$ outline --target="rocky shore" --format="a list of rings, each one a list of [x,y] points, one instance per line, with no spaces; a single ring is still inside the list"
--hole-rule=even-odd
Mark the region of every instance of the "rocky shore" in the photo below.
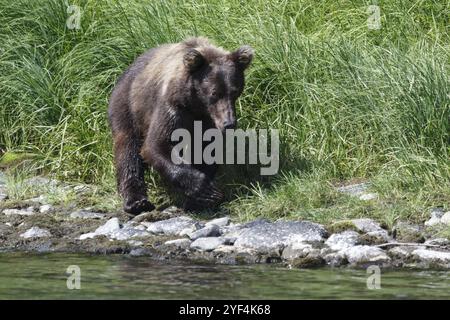
[[[134,256],[148,256],[155,259],[177,259],[188,260],[199,263],[242,264],[267,263],[277,263],[296,268],[327,266],[334,267],[365,267],[369,265],[397,268],[417,268],[450,269],[450,239],[435,236],[433,230],[450,226],[450,213],[440,208],[431,209],[429,220],[423,225],[416,225],[405,222],[397,222],[392,230],[387,230],[376,221],[369,219],[342,220],[327,226],[307,221],[270,221],[261,219],[245,223],[237,223],[225,215],[207,220],[196,219],[180,209],[173,207],[132,216],[119,212],[97,212],[89,208],[71,208],[49,204],[44,195],[14,204],[9,203],[5,180],[0,174],[0,251],[63,252],[77,252],[103,254],[119,253]],[[365,186],[361,185],[347,186],[341,190],[359,197],[374,199],[377,195],[365,193]],[[47,185],[57,182],[43,178],[35,178],[28,183]]]

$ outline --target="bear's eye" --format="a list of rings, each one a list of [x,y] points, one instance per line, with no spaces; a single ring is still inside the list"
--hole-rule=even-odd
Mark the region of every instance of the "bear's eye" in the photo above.
[[[212,90],[210,94],[211,98],[216,98],[217,97],[217,93],[215,90],[213,92]]]

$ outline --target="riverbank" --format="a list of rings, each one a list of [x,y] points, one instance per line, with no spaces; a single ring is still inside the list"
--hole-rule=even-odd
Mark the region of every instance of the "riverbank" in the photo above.
[[[325,225],[304,220],[275,220],[258,219],[246,222],[237,221],[225,212],[216,212],[207,217],[172,207],[132,216],[119,211],[105,211],[79,207],[73,204],[56,204],[48,199],[47,192],[31,199],[18,201],[9,199],[7,185],[3,174],[0,178],[0,250],[4,252],[19,251],[46,252],[72,252],[106,254],[118,253],[133,256],[145,256],[160,260],[188,260],[195,263],[230,264],[247,264],[278,263],[291,268],[308,268],[321,266],[358,268],[376,265],[386,268],[450,269],[450,243],[447,234],[450,223],[450,212],[442,208],[430,209],[428,220],[423,224],[416,224],[406,221],[397,221],[391,229],[372,219],[365,218],[341,220]],[[69,190],[80,195],[90,192],[88,186],[71,186],[43,177],[35,177],[22,182],[35,188]],[[363,183],[338,188],[339,192],[347,193],[364,201],[376,201],[377,195],[366,191],[367,186]]]

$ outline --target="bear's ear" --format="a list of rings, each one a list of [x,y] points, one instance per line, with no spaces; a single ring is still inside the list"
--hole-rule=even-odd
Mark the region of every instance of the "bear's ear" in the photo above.
[[[231,53],[231,58],[240,68],[244,70],[245,69],[249,66],[253,58],[254,52],[254,50],[249,46],[246,45],[241,47],[235,51]]]
[[[190,49],[185,53],[184,58],[184,64],[190,72],[194,72],[197,70],[205,63],[205,59],[202,54],[198,51],[194,49]]]

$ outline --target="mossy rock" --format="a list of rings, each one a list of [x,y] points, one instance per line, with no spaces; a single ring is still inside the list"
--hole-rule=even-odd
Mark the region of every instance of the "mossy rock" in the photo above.
[[[295,258],[291,263],[292,267],[297,268],[310,268],[319,267],[325,264],[325,261],[319,254],[311,253],[307,255],[308,256]]]
[[[360,233],[360,232],[353,222],[349,220],[341,220],[343,221],[338,221],[331,224],[332,225],[327,226],[327,230],[329,231],[329,235],[330,234],[338,233],[350,230],[353,231]]]
[[[359,240],[361,245],[377,245],[386,243],[386,240],[381,237],[374,235],[372,235],[368,233],[365,233],[360,235]]]
[[[245,265],[258,263],[261,261],[261,257],[257,255],[253,255],[249,253],[241,252],[239,252],[235,254],[234,257],[235,264],[240,265]]]
[[[0,168],[3,168],[12,167],[20,164],[27,160],[31,160],[36,158],[38,156],[35,154],[29,153],[25,153],[5,152],[2,157],[1,155],[0,162]]]
[[[423,233],[425,238],[425,239],[442,238],[446,238],[450,239],[450,226],[443,224],[436,224],[438,225],[429,226],[425,228]]]
[[[406,222],[399,222],[393,229],[393,235],[397,241],[402,242],[408,242],[421,243],[425,241],[425,238],[422,229],[419,225],[416,225],[410,224]]]

